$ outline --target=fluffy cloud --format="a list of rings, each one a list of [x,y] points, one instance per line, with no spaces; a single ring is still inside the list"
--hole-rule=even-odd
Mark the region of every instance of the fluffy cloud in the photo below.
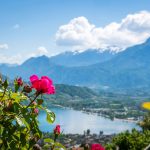
[[[0,44],[0,50],[3,49],[1,50],[5,49],[8,49],[8,45],[6,44]]]
[[[117,52],[123,50],[128,47],[137,44],[144,42],[149,36],[150,38],[150,12],[146,11],[142,11],[137,13],[128,15],[123,19],[122,19],[120,23],[113,22],[104,27],[97,27],[89,22],[84,16],[72,19],[68,24],[60,26],[56,34],[56,41],[57,45],[61,46],[65,46],[71,48],[73,49],[71,50],[78,50],[95,49],[99,49],[103,50],[110,49],[113,51]]]

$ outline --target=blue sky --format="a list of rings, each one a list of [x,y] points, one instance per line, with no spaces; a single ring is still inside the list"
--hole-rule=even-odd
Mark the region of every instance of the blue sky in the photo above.
[[[148,32],[147,27],[143,26],[144,31],[143,35],[141,39],[135,39],[135,34],[129,39],[122,39],[122,41],[114,44],[112,41],[108,39],[109,43],[102,40],[107,38],[97,36],[97,38],[94,37],[95,43],[90,43],[91,37],[93,40],[93,35],[98,30],[97,34],[109,32],[104,28],[109,25],[113,22],[117,23],[121,23],[122,19],[126,18],[128,14],[141,14],[141,11],[147,11],[144,14],[148,21],[149,16],[150,8],[150,1],[148,0],[136,1],[138,0],[123,0],[125,1],[117,0],[0,0],[0,63],[4,62],[15,63],[15,62],[20,63],[26,59],[31,56],[36,56],[44,54],[48,55],[52,55],[69,50],[84,50],[90,48],[106,48],[107,46],[111,47],[114,45],[119,49],[122,49],[135,43],[139,43],[146,39],[147,36],[149,36]],[[76,33],[78,29],[76,29],[79,24],[83,27],[88,28],[84,34],[85,35]],[[116,24],[108,28],[108,30],[112,30],[114,33],[114,28],[118,28]],[[100,41],[101,45],[95,44],[97,41],[97,39],[101,39]],[[91,36],[91,31],[95,30],[94,31]],[[126,37],[129,34],[124,33]],[[70,33],[70,25],[72,31]],[[86,38],[87,36],[90,36],[87,40]],[[127,41],[125,45],[123,41]],[[104,31],[99,31],[103,28]],[[117,32],[118,35],[123,35],[121,34]],[[76,35],[72,35],[73,32]],[[129,42],[130,39],[133,42]],[[137,30],[140,31],[139,27]],[[147,25],[147,20],[145,24]],[[125,22],[122,26],[120,27],[124,26]],[[62,25],[66,25],[65,27]]]

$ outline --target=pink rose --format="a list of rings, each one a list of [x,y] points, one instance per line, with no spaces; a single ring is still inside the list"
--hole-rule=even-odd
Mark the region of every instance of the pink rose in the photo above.
[[[60,125],[56,125],[55,129],[54,130],[54,134],[55,134],[59,135],[60,133]]]
[[[91,145],[91,150],[104,150],[106,149],[99,144],[96,143]]]
[[[30,77],[30,80],[32,84],[32,88],[36,89],[39,95],[40,94],[44,93],[49,94],[54,94],[55,92],[55,86],[54,88],[53,83],[51,79],[46,76],[42,76],[40,80],[38,77],[39,76],[33,75]]]
[[[23,84],[22,78],[20,77],[21,78],[17,78],[16,81],[19,86],[22,86]]]

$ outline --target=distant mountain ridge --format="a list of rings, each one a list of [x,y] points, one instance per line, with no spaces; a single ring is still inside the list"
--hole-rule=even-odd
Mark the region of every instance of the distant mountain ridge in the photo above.
[[[13,78],[16,76],[22,76],[26,80],[28,80],[29,76],[33,74],[42,75],[47,75],[51,77],[54,81],[56,83],[86,86],[91,87],[113,88],[117,89],[124,88],[135,88],[150,87],[150,38],[145,43],[131,47],[119,53],[106,61],[103,61],[95,64],[84,66],[67,67],[56,63],[49,58],[45,56],[35,58],[31,58],[26,61],[22,64],[18,66],[8,66],[4,65],[0,66],[0,71],[5,75],[10,76],[8,77]]]
[[[81,52],[67,52],[56,55],[57,56],[50,57],[51,62],[55,63],[55,64],[69,67],[82,66],[86,66],[98,63],[101,63],[109,60],[115,56],[116,54],[109,51],[110,50],[104,51],[102,53],[102,51],[95,49],[91,49]]]

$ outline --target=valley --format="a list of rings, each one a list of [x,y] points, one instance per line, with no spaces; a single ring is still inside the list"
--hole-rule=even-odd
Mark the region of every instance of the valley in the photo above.
[[[49,98],[45,96],[46,102],[45,100],[45,105],[51,107],[52,105],[64,107],[82,111],[86,113],[94,114],[108,118],[112,119],[112,120],[116,118],[118,119],[122,119],[130,121],[139,121],[145,113],[145,112],[141,107],[142,102],[150,100],[150,96],[149,93],[142,92],[134,92],[134,95],[129,94],[125,93],[125,94],[109,92],[101,91],[94,91],[90,89],[85,87],[81,87],[65,85],[56,85],[56,94],[52,96],[49,97]]]

